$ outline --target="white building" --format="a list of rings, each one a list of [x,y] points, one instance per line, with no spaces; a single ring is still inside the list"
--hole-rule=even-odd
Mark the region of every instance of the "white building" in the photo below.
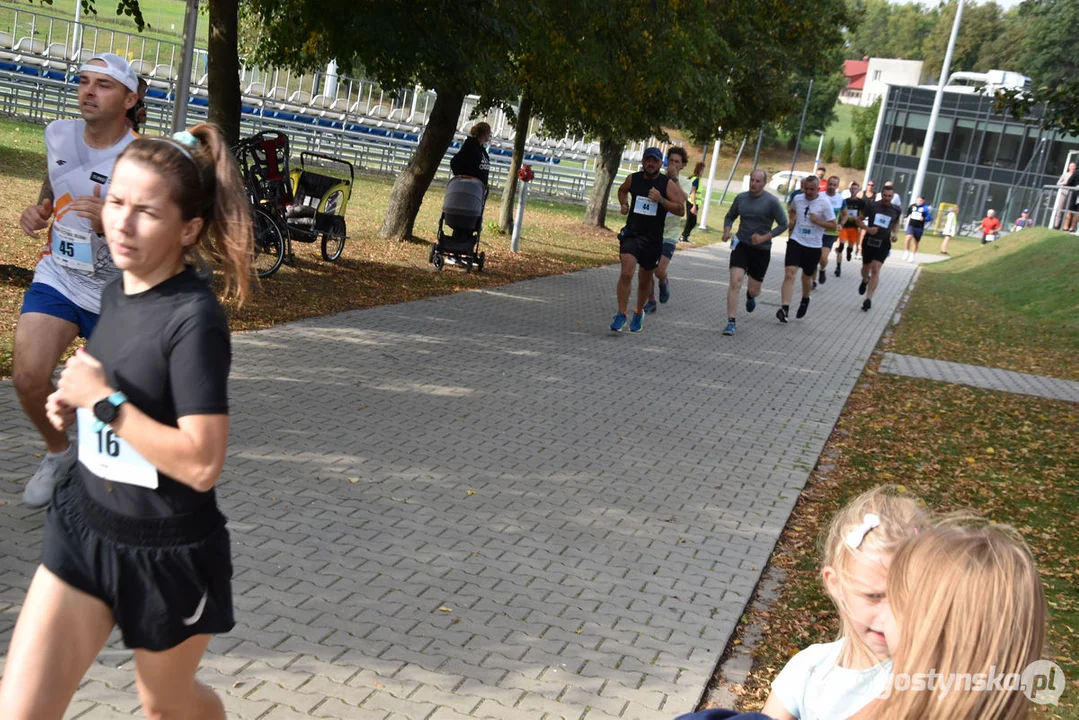
[[[860,61],[850,60],[844,62],[844,72],[848,80],[848,85],[840,94],[839,101],[864,107],[871,105],[882,96],[887,85],[917,86],[920,81],[924,61],[883,58],[867,58]]]

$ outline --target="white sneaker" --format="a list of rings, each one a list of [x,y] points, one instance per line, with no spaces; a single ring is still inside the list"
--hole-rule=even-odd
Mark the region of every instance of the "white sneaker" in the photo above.
[[[77,453],[74,446],[70,446],[65,452],[56,454],[46,453],[38,469],[25,487],[23,495],[23,504],[31,508],[44,507],[50,503],[55,486],[71,472],[77,460]]]

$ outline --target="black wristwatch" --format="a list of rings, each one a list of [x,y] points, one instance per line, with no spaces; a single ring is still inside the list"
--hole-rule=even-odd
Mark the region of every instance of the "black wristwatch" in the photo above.
[[[95,432],[99,430],[115,421],[119,414],[119,409],[122,404],[127,401],[127,396],[118,391],[105,398],[95,403],[93,407],[93,413],[97,421],[94,427]]]

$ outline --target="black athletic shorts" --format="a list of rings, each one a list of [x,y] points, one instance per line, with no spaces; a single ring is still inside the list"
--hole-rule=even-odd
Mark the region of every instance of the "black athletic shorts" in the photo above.
[[[646,270],[653,270],[657,267],[662,256],[662,237],[653,240],[643,235],[635,233],[627,228],[623,228],[618,235],[619,241],[620,254],[631,254],[637,259],[639,265]]]
[[[831,235],[825,234],[822,239],[822,243],[823,247],[832,248],[838,239],[838,235]]]
[[[749,243],[739,240],[730,255],[730,266],[744,269],[749,276],[759,282],[763,282],[769,265],[771,254],[770,249],[761,249],[753,246]]]
[[[862,245],[862,255],[863,265],[876,261],[883,263],[890,254],[891,244],[890,240],[887,236],[879,241],[871,235],[866,235]],[[870,243],[878,243],[875,245]]]
[[[924,226],[920,227],[909,226],[907,229],[906,234],[910,236],[914,237],[917,242],[920,242],[923,235],[924,230]]]
[[[810,276],[815,276],[820,260],[822,252],[822,248],[810,248],[802,245],[795,240],[791,239],[787,242],[785,257],[785,267],[795,266],[800,267],[805,275]]]
[[[110,609],[127,648],[161,651],[173,648],[193,636],[229,632],[234,626],[231,586],[232,568],[226,519],[216,508],[201,511],[199,515],[144,520],[120,515],[90,499],[77,475],[66,480],[57,488],[47,515],[41,564],[65,583],[104,602]]]

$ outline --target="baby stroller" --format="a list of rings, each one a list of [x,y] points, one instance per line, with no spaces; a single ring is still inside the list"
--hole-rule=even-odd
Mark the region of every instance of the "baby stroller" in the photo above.
[[[474,267],[481,273],[485,262],[485,252],[477,252],[479,248],[486,190],[482,182],[474,177],[456,176],[447,183],[439,224],[437,242],[432,245],[428,261],[440,270],[447,258],[454,264],[463,265],[468,272]]]

